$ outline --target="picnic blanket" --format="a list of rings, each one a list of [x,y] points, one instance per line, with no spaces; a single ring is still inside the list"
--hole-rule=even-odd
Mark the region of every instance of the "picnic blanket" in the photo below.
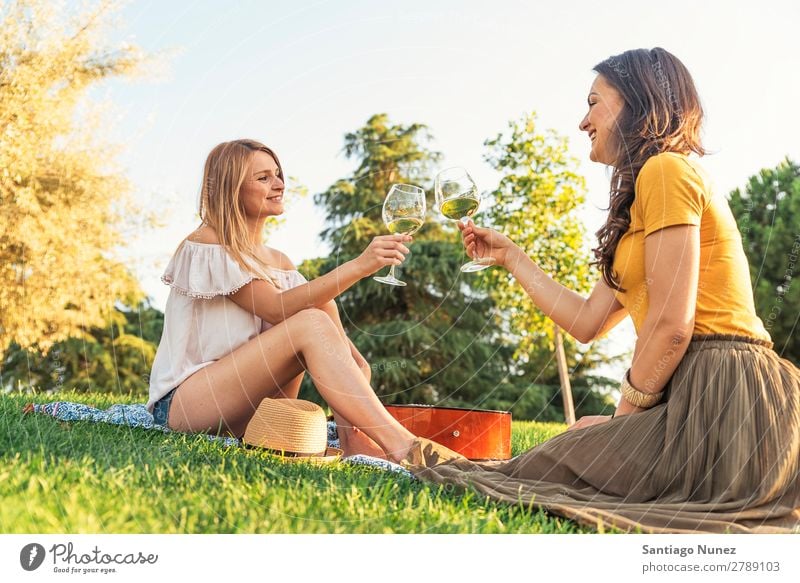
[[[47,415],[66,422],[84,421],[102,423],[160,431],[171,434],[171,429],[154,423],[153,417],[143,404],[117,404],[103,410],[85,404],[63,401],[45,403],[31,403],[24,408],[23,412]],[[418,479],[401,465],[379,458],[360,454],[341,458],[342,462],[354,465],[368,466],[372,468],[405,476],[415,480]],[[328,447],[339,447],[339,440],[335,421],[327,421]],[[200,434],[203,438],[229,446],[242,446],[240,440],[229,437]]]

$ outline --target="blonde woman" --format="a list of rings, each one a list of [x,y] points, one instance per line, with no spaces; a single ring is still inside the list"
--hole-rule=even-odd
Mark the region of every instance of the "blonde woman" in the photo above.
[[[258,404],[265,398],[296,398],[306,370],[337,418],[341,443],[345,454],[364,453],[398,461],[407,456],[415,438],[386,411],[370,387],[370,367],[343,330],[334,298],[363,278],[384,267],[401,264],[409,250],[410,235],[377,236],[359,257],[312,281],[306,281],[285,254],[262,243],[263,221],[284,212],[284,176],[278,157],[270,148],[253,140],[238,140],[220,144],[210,152],[205,165],[200,205],[201,225],[180,244],[161,279],[172,288],[166,305],[164,330],[152,368],[148,406],[157,422],[177,431],[225,434],[241,437]]]
[[[711,181],[693,155],[705,154],[700,138],[703,111],[692,77],[681,61],[662,48],[625,51],[596,65],[597,75],[587,95],[588,111],[579,125],[591,142],[590,160],[612,167],[609,217],[599,232],[595,256],[602,275],[589,296],[584,298],[550,278],[513,241],[496,231],[471,224],[462,228],[463,241],[470,256],[490,256],[512,273],[534,304],[580,342],[592,342],[630,315],[638,334],[632,364],[621,380],[621,398],[613,416],[583,417],[569,430],[508,462],[479,464],[459,460],[429,468],[417,467],[419,475],[438,482],[472,486],[496,498],[516,504],[532,503],[593,526],[609,525],[652,532],[785,532],[800,530],[800,370],[774,352],[770,336],[755,311],[747,261],[735,220],[724,197],[714,191]]]

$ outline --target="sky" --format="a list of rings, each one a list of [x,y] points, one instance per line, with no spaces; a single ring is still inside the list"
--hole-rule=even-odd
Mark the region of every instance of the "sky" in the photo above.
[[[483,141],[505,130],[509,121],[535,109],[541,128],[551,128],[567,138],[590,190],[582,216],[590,237],[604,221],[608,195],[608,169],[588,161],[589,139],[578,129],[596,62],[628,49],[662,46],[680,58],[693,75],[707,114],[705,143],[711,154],[702,161],[722,193],[743,185],[748,176],[787,157],[800,160],[797,117],[800,89],[796,68],[800,45],[794,26],[800,19],[799,2],[573,2],[441,2],[407,0],[403,2],[313,1],[132,1],[122,10],[111,40],[135,43],[148,52],[165,55],[148,80],[106,82],[92,94],[114,105],[108,138],[125,146],[119,160],[144,208],[156,212],[164,226],[141,230],[124,256],[159,309],[163,309],[169,289],[158,280],[176,246],[197,224],[197,199],[205,156],[219,142],[248,136],[275,148],[286,172],[315,194],[351,172],[354,164],[342,156],[343,135],[360,127],[374,113],[385,112],[398,123],[420,122],[428,125],[435,139],[431,146],[445,154],[442,167],[458,165],[468,168],[482,190],[492,190],[499,179],[483,160]],[[316,236],[323,228],[322,214],[310,197],[289,202],[285,225],[267,241],[297,262],[331,252]],[[632,349],[632,327],[625,323],[614,337],[617,348]]]

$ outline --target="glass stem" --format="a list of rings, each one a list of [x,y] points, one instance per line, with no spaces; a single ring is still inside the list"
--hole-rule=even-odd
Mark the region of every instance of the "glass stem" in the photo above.
[[[393,266],[390,266],[390,270],[388,276],[391,279],[397,279],[395,273],[395,265],[391,265]]]
[[[460,218],[460,223],[461,221],[462,225],[466,227],[468,225],[469,217],[465,216]],[[464,253],[468,255],[467,256],[470,260],[474,259],[469,255],[468,251]]]

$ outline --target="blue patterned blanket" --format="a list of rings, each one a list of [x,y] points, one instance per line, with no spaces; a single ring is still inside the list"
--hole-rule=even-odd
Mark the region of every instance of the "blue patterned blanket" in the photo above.
[[[120,404],[112,406],[104,410],[78,403],[61,401],[41,404],[31,404],[25,407],[25,413],[35,413],[48,415],[65,422],[84,421],[97,422],[156,430],[171,433],[170,429],[154,423],[152,415],[143,404],[126,405]],[[382,459],[364,455],[354,455],[342,458],[342,462],[355,465],[361,465],[406,476],[411,478],[416,479],[408,470],[397,464]],[[328,421],[328,447],[339,447],[339,441],[335,421]],[[237,439],[232,437],[223,437],[203,434],[203,437],[211,441],[219,442],[226,446],[240,446],[241,442]]]

